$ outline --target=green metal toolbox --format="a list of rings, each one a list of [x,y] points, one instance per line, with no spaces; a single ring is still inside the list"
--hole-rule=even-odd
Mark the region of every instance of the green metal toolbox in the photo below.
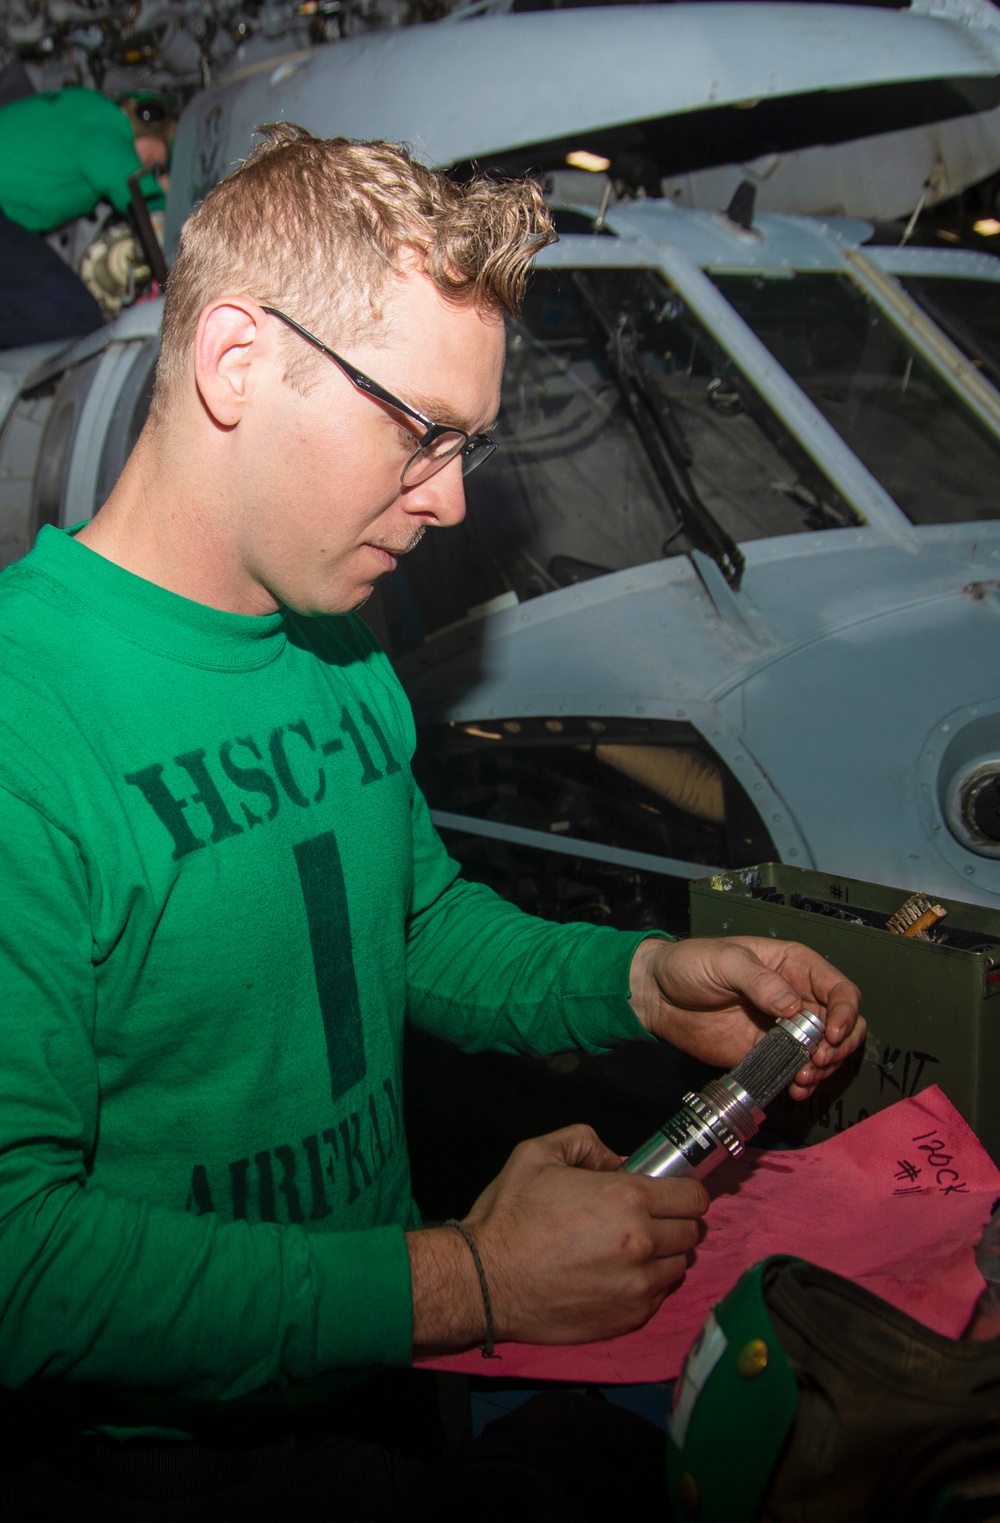
[[[923,1088],[937,1083],[972,1127],[995,1161],[1000,1163],[1000,912],[936,896],[948,913],[934,934],[941,940],[925,941],[894,935],[881,926],[910,897],[910,891],[778,864],[766,864],[697,880],[689,886],[692,936],[753,935],[800,941],[817,950],[859,986],[869,1030],[865,1049],[808,1102],[776,1101],[769,1113],[767,1127],[797,1141],[816,1142]]]

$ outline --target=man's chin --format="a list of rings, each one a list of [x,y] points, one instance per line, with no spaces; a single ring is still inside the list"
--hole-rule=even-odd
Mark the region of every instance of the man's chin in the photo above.
[[[397,556],[405,554],[406,550],[389,552],[380,547],[366,547],[378,549],[382,566],[377,570],[373,570],[370,564],[365,567],[366,575],[355,583],[353,587],[330,590],[328,596],[286,602],[282,605],[306,617],[345,615],[356,611],[366,605],[372,597],[377,583],[381,581],[395,569]]]
[[[332,595],[327,598],[303,599],[294,603],[287,603],[283,606],[304,617],[326,617],[343,616],[358,611],[370,601],[374,592],[374,579],[338,595]]]

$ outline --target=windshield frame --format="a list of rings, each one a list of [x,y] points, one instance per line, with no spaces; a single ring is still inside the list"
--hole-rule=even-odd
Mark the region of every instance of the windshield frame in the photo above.
[[[537,266],[579,268],[638,267],[657,268],[863,521],[860,531],[874,542],[916,545],[937,534],[950,539],[960,524],[913,524],[889,492],[882,486],[715,286],[711,273],[752,274],[779,268],[788,273],[831,273],[847,276],[885,315],[974,416],[1000,440],[1000,395],[985,378],[974,372],[963,354],[892,278],[894,271],[1000,280],[1000,258],[967,250],[874,247],[867,244],[873,228],[856,218],[829,221],[767,214],[754,221],[754,232],[739,237],[720,214],[679,210],[664,202],[644,202],[609,213],[606,224],[615,237],[569,234],[539,255]],[[1000,539],[1000,519],[969,522],[980,539]],[[923,319],[916,334],[900,315],[910,305]],[[863,255],[861,266],[850,256],[859,249]],[[863,269],[868,262],[878,267],[873,273]]]

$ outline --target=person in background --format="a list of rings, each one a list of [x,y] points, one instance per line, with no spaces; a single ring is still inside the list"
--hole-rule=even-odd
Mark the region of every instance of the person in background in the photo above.
[[[80,217],[89,216],[101,201],[108,201],[117,213],[125,214],[130,207],[129,177],[137,170],[167,167],[175,121],[169,101],[153,94],[125,98],[121,105],[93,90],[73,87],[24,97],[0,108],[0,349],[78,337],[97,329],[103,320],[100,306],[66,262],[40,237]],[[151,208],[162,204],[163,192],[152,175],[140,186]]]

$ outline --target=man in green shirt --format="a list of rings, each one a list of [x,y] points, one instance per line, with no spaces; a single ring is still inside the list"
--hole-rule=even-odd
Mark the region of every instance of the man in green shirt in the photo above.
[[[532,256],[552,231],[534,187],[450,183],[387,145],[319,141],[285,124],[203,201],[185,226],[167,297],[152,415],[110,499],[78,533],[44,529],[33,552],[0,577],[0,870],[6,887],[0,958],[0,1381],[84,1433],[93,1492],[130,1490],[130,1519],[158,1517],[157,1475],[177,1485],[184,1517],[219,1517],[235,1434],[246,1456],[257,1424],[292,1439],[289,1466],[259,1481],[255,1500],[293,1515],[298,1461],[337,1493],[338,1517],[376,1518],[391,1506],[384,1455],[351,1448],[367,1479],[351,1505],[343,1456],[325,1470],[297,1436],[321,1419],[345,1440],[345,1393],[362,1372],[498,1338],[562,1343],[609,1336],[642,1325],[681,1276],[708,1198],[701,1184],[622,1175],[618,1159],[585,1124],[523,1144],[459,1226],[422,1227],[410,1190],[400,1077],[403,1017],[461,1046],[537,1054],[658,1038],[723,1067],[738,1061],[776,1016],[811,1005],[825,1016],[827,1039],[791,1090],[802,1099],[863,1040],[856,989],[807,948],[756,939],[693,942],[533,919],[456,874],[411,774],[413,719],[393,671],[355,611],[424,532],[460,521],[463,473],[490,455],[504,351],[503,312],[516,309]]]
[[[34,234],[47,233],[79,217],[90,215],[100,201],[107,200],[122,215],[130,209],[129,176],[139,169],[167,165],[170,117],[151,123],[133,103],[120,108],[113,100],[87,88],[70,88],[27,96],[0,109],[0,348],[79,336],[101,325],[100,308],[70,268]],[[151,206],[162,205],[162,193],[154,178],[146,177],[141,188]]]

